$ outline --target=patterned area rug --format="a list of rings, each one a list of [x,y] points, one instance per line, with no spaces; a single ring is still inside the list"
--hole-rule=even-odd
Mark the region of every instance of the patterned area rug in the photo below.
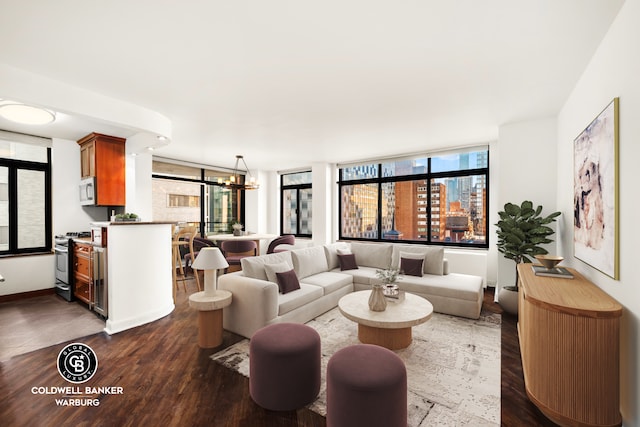
[[[407,348],[395,352],[406,364],[408,378],[409,426],[423,427],[430,426],[496,426],[500,424],[500,333],[501,315],[483,312],[479,320],[471,320],[458,317],[435,313],[429,321],[413,328],[413,343]],[[319,397],[307,408],[322,415],[326,415],[326,399],[325,378],[327,362],[336,351],[344,347],[358,343],[356,324],[342,316],[336,308],[307,323],[318,331],[321,337],[322,353],[322,383]],[[250,342],[246,339],[211,356],[213,360],[248,377],[249,373],[248,352]]]

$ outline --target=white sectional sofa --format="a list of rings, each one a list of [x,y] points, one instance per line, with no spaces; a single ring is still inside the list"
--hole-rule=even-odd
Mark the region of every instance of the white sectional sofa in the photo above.
[[[241,261],[242,271],[226,274],[220,277],[218,283],[219,288],[233,292],[232,304],[224,309],[223,320],[225,329],[249,338],[261,327],[278,322],[291,322],[304,323],[337,306],[339,299],[350,292],[370,289],[372,284],[380,281],[376,276],[376,270],[391,267],[399,267],[401,258],[423,258],[423,276],[405,275],[397,282],[401,290],[424,297],[432,303],[436,312],[471,318],[479,318],[483,297],[483,277],[473,275],[450,273],[443,249],[418,245],[383,243],[340,242],[329,245],[306,247],[285,252],[245,258]],[[281,273],[293,269],[301,288],[284,294],[279,292],[276,273]],[[340,270],[339,253],[352,253],[358,269]]]

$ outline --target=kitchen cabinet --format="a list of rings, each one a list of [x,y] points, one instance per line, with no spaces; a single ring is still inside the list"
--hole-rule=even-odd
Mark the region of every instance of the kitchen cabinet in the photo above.
[[[124,206],[126,197],[125,178],[126,174],[125,165],[125,149],[126,139],[97,133],[92,133],[77,141],[80,146],[81,178],[95,177],[96,185],[95,191],[96,197],[96,206]]]
[[[92,245],[88,243],[83,243],[73,242],[73,266],[74,288],[74,296],[78,299],[89,305],[90,309],[93,304],[93,297],[92,286],[93,282],[92,273]]]
[[[623,307],[603,291],[573,269],[569,269],[573,275],[572,279],[536,276],[531,269],[531,263],[518,265],[519,281],[519,314],[518,329],[526,392],[528,396],[546,416],[559,425],[582,426],[620,426],[621,422],[619,390],[620,322]]]

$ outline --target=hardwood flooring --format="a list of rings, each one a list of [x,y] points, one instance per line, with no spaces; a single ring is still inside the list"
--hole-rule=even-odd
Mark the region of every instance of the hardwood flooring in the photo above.
[[[248,379],[211,361],[209,355],[238,341],[242,338],[225,330],[221,348],[202,350],[197,345],[197,314],[188,305],[186,292],[179,291],[175,312],[156,322],[110,336],[105,333],[99,333],[76,340],[90,346],[98,356],[98,371],[88,383],[79,385],[81,392],[87,384],[93,387],[122,387],[122,394],[108,394],[90,395],[90,402],[97,406],[68,407],[56,406],[56,399],[64,396],[33,392],[34,387],[67,387],[72,385],[59,376],[56,366],[57,355],[64,345],[55,345],[12,358],[0,364],[0,426],[145,426],[149,425],[180,426],[264,427],[271,426],[326,426],[325,418],[305,409],[288,412],[275,412],[262,409],[251,400],[248,391]],[[502,335],[502,385],[501,414],[503,426],[554,426],[527,399],[524,390],[516,330],[516,318],[503,314]],[[501,313],[500,307],[493,302],[493,289],[485,294],[484,308]],[[84,400],[83,395],[73,396]],[[191,292],[196,287],[190,283]]]

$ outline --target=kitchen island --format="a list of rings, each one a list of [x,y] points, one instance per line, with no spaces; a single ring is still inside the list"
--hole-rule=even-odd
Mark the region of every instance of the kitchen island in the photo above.
[[[108,334],[113,334],[157,320],[171,313],[175,307],[173,299],[171,265],[172,248],[171,241],[172,224],[167,222],[104,222],[102,223],[93,223],[91,227],[99,227],[103,229],[102,240],[107,242],[107,276],[108,312],[105,330]],[[106,229],[106,240],[104,235]]]

